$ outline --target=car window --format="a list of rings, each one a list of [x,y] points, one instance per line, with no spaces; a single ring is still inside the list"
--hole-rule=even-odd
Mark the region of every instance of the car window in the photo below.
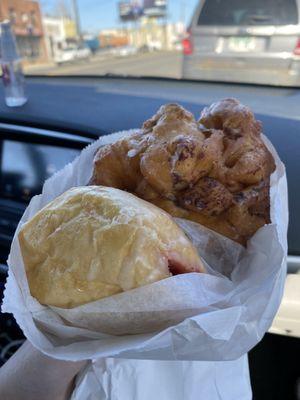
[[[4,19],[10,19],[26,75],[65,76],[89,76],[154,77],[175,79],[241,83],[295,87],[300,87],[300,41],[299,0],[183,0],[179,1],[157,0],[120,1],[116,0],[90,0],[89,5],[83,0],[45,0],[41,1],[25,0],[29,8],[35,11],[36,22],[34,27],[11,14],[6,2],[1,12]],[[247,27],[269,27],[263,32],[258,29],[243,29]],[[17,16],[22,14],[22,6],[17,6],[15,10]],[[213,27],[213,29],[193,29],[197,27]],[[238,28],[230,31],[226,27]]]
[[[206,1],[200,14],[198,21],[198,25],[222,25],[234,26],[243,25],[276,25],[297,24],[298,20],[298,12],[296,2],[296,0],[228,0],[211,0]]]

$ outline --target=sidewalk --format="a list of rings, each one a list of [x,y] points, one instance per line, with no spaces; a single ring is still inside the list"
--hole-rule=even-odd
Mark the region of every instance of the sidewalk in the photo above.
[[[38,63],[30,64],[27,63],[23,65],[24,72],[33,72],[36,70],[46,69],[55,67],[57,65],[52,61],[53,62],[50,61],[41,63],[43,62]]]

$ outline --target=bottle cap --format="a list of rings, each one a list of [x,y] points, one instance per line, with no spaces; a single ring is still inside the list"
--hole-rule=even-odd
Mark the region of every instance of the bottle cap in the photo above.
[[[18,53],[16,41],[14,33],[12,32],[11,25],[9,21],[5,21],[0,24],[1,28],[1,58],[2,62],[9,62],[14,61],[20,58]]]

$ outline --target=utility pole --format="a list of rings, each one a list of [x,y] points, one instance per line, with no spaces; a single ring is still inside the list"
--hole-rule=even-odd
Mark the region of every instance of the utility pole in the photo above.
[[[80,17],[78,7],[77,0],[72,0],[73,7],[73,11],[75,18],[76,28],[77,34],[79,38],[80,42],[82,39],[81,26],[80,21]]]
[[[181,21],[183,26],[185,26],[186,10],[186,0],[181,0]]]
[[[164,42],[165,50],[168,50],[168,46],[169,42],[168,37],[168,21],[169,23],[168,7],[165,11],[164,20]]]

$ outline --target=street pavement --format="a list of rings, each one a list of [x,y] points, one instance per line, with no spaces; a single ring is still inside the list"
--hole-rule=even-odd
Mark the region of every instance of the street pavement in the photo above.
[[[116,74],[138,76],[146,76],[180,78],[181,76],[182,56],[180,52],[157,52],[132,55],[123,57],[110,54],[98,54],[94,56],[89,60],[83,60],[59,66],[54,64],[29,66],[25,69],[25,73],[31,75],[48,75],[52,76],[59,75],[101,75],[109,73]]]

